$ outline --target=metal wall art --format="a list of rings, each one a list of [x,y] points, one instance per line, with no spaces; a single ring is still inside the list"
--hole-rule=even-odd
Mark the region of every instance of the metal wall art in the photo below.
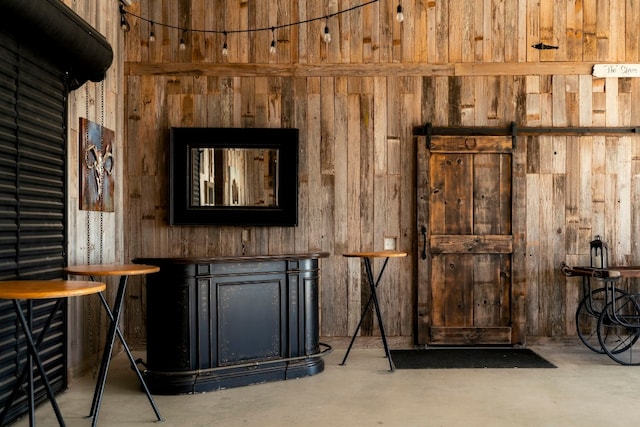
[[[108,212],[114,212],[114,186],[115,160],[113,154],[114,132],[85,118],[80,118],[80,168],[81,172],[80,195],[80,206],[81,210]]]

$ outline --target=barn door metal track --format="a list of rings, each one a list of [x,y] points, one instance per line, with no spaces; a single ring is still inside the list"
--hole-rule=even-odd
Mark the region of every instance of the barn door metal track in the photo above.
[[[427,123],[421,126],[414,127],[413,132],[414,136],[427,136],[427,148],[430,148],[432,136],[436,135],[441,136],[511,136],[513,141],[513,146],[515,149],[517,136],[535,136],[546,135],[569,136],[583,136],[587,135],[596,136],[604,136],[634,134],[640,134],[640,127],[520,127],[514,121],[507,127],[434,127],[431,123]]]

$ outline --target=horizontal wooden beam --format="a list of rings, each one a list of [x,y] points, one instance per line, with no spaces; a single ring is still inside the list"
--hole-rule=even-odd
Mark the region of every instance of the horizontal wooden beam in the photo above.
[[[467,253],[471,254],[484,253],[513,253],[512,244],[513,239],[511,235],[432,235],[430,239],[430,250],[432,254],[453,253]]]
[[[496,344],[511,344],[511,327],[448,327],[432,326],[430,330],[430,339],[429,344],[434,345],[449,345]]]
[[[437,135],[438,137],[430,140],[428,148],[432,153],[437,152],[443,152],[452,153],[456,152],[467,153],[508,153],[512,151],[512,142],[511,135],[489,136],[485,136],[477,138],[473,136],[466,136],[462,139],[460,136],[442,135]]]
[[[590,75],[595,64],[591,62],[533,62],[511,63],[458,63],[454,64],[398,63],[319,64],[223,64],[201,63],[148,63],[126,62],[124,70],[125,75],[136,76],[154,75],[171,76],[212,76],[257,77],[280,76],[284,77],[363,76],[379,77],[390,76],[487,76],[530,75]]]
[[[218,64],[196,63],[156,63],[152,64],[134,63],[125,63],[125,75],[192,76],[219,76],[242,77],[269,77],[273,76],[290,77],[298,77],[347,76],[351,77],[366,76],[429,76],[434,75],[445,76],[454,75],[454,65],[416,64],[326,64],[307,65],[293,64]]]
[[[591,75],[595,63],[585,62],[521,62],[519,63],[457,63],[454,67],[456,76],[482,76],[480,75],[493,76],[526,75]]]

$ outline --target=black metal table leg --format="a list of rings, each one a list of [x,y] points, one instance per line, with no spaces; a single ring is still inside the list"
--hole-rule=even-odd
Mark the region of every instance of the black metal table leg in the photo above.
[[[358,333],[361,327],[364,317],[370,306],[373,300],[372,295],[370,295],[367,303],[358,323],[357,327],[351,339],[348,347],[344,357],[340,365],[344,366],[349,355]]]
[[[388,345],[382,317],[377,295],[377,283],[374,284],[373,280],[373,276],[371,264],[371,260],[368,256],[365,260],[365,265],[367,272],[371,289],[374,306],[376,312],[377,318],[386,355],[389,361],[390,371],[395,371],[395,367],[392,358]],[[389,258],[385,258],[384,267],[386,267],[387,262]],[[380,273],[378,280],[380,279],[381,275]],[[385,270],[383,268],[381,271]]]
[[[0,415],[0,426],[4,425],[4,421],[17,396],[21,389],[21,385],[25,380],[29,371],[32,371],[32,366],[28,363],[23,368],[18,378],[10,396],[5,403],[5,407]],[[58,311],[63,300],[58,298],[54,307],[47,319],[35,344],[36,350],[40,347],[57,311]]]
[[[127,276],[121,276],[112,313],[112,320],[107,335],[99,372],[98,381],[97,381],[89,417],[93,417],[92,426],[96,426],[103,394],[115,340],[116,332],[116,326],[119,321],[125,293],[127,280]]]
[[[136,373],[139,380],[154,411],[158,421],[163,421],[163,420],[159,411],[144,379],[141,372],[137,366],[135,359],[119,328],[116,322],[116,333],[126,353],[134,371]],[[105,309],[110,320],[113,322],[114,320],[113,314],[109,308],[108,304],[102,293],[100,293],[99,296],[102,303]]]
[[[118,327],[124,301],[124,297],[126,290],[128,276],[124,275],[120,277],[120,280],[112,311],[102,293],[98,294],[111,322],[107,335],[105,346],[99,372],[98,380],[96,384],[89,417],[93,418],[92,423],[92,427],[96,426],[105,386],[106,380],[115,342],[115,337],[118,336],[137,375],[141,383],[158,420],[163,421],[158,409],[138,368],[127,344],[121,332]]]
[[[35,362],[37,368],[40,373],[46,392],[60,426],[64,427],[65,425],[62,415],[56,401],[55,396],[48,380],[46,373],[39,355],[37,351],[37,345],[34,343],[31,331],[31,321],[32,301],[27,299],[29,323],[25,317],[20,306],[19,301],[14,299],[13,302],[16,313],[25,334],[28,350],[27,366],[28,370],[29,406],[29,412],[30,426],[35,426],[35,406],[34,397],[35,393],[33,371],[33,363]],[[41,336],[46,335],[46,329],[42,329]],[[24,371],[21,377],[24,378]]]
[[[372,270],[370,257],[364,257],[365,267],[367,274],[367,281],[371,290],[371,294],[363,311],[355,331],[352,337],[345,355],[340,365],[345,365],[350,352],[361,326],[365,316],[372,302],[373,302],[382,337],[386,357],[389,359],[390,366],[390,370],[394,372],[395,368],[392,360],[388,346],[378,302],[376,290],[386,268],[389,259],[387,256],[375,281]]]

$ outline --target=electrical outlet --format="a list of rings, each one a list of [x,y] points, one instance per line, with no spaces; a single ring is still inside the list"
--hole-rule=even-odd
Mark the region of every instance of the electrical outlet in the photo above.
[[[396,238],[394,237],[386,237],[384,240],[384,250],[395,250],[396,248]]]

